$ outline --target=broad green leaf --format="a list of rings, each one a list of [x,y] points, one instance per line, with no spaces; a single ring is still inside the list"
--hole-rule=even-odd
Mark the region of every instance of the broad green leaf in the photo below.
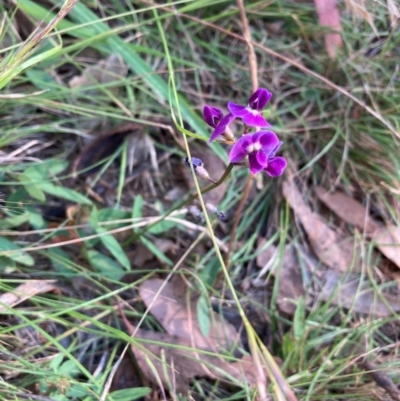
[[[19,246],[15,244],[11,241],[4,237],[0,237],[0,256],[5,256],[10,259],[18,263],[23,264],[27,266],[31,266],[34,265],[34,260],[30,254],[22,250]],[[6,251],[17,251],[15,252],[9,253]]]
[[[149,232],[151,234],[157,235],[171,230],[177,226],[178,224],[179,223],[169,221],[167,220],[163,220],[161,221],[153,226],[152,226],[146,231]]]
[[[70,255],[60,248],[56,247],[57,248],[51,248],[43,252],[42,252],[45,256],[49,258],[52,264],[53,268],[63,276],[68,278],[77,274],[71,265],[71,259]]]
[[[41,202],[45,202],[46,201],[46,197],[44,193],[40,188],[40,187],[32,183],[33,184],[25,184],[23,185],[25,189],[29,194],[31,197]]]
[[[71,360],[67,360],[57,369],[57,373],[64,376],[73,377],[77,376],[80,372],[79,368],[77,367],[75,362]]]
[[[119,264],[109,257],[95,250],[88,250],[86,254],[89,262],[96,272],[100,273],[105,277],[115,280],[121,279],[126,273]]]
[[[36,179],[41,180],[53,177],[59,174],[65,170],[68,166],[68,162],[61,160],[54,159],[50,159],[43,162],[29,167],[25,170],[23,174],[29,177],[34,180]]]
[[[16,268],[16,266],[15,261],[9,258],[4,256],[0,256],[0,272],[4,273],[8,273],[13,272]]]
[[[150,388],[144,387],[137,387],[135,388],[130,388],[118,390],[113,392],[108,395],[111,397],[106,399],[116,401],[129,401],[144,397],[149,394],[150,394],[151,390]]]
[[[146,237],[142,236],[141,235],[140,239],[145,246],[160,260],[164,262],[170,266],[173,266],[173,262],[166,256],[149,240]]]
[[[53,358],[52,359],[49,366],[52,371],[56,372],[58,368],[61,364],[64,358],[64,355],[63,355],[60,353]]]
[[[131,269],[130,261],[129,260],[121,246],[117,240],[111,233],[107,235],[102,235],[99,237],[104,246],[105,246],[119,263],[128,271],[132,270]],[[96,227],[96,233],[101,234],[108,233],[106,229],[102,227]]]
[[[207,300],[205,296],[201,294],[197,301],[196,305],[199,327],[203,336],[207,337],[209,335],[210,327],[210,319],[209,308]]]
[[[129,212],[120,209],[114,208],[104,208],[97,212],[98,213],[97,217],[99,222],[109,222],[127,219],[131,217]],[[108,230],[109,229],[121,227],[127,223],[115,223],[117,224],[113,224],[107,225]]]
[[[41,229],[45,228],[46,224],[42,216],[38,213],[31,211],[29,211],[29,223],[36,229]]]
[[[91,205],[92,201],[85,196],[71,189],[65,187],[57,186],[50,182],[43,182],[37,184],[43,191],[51,195],[68,200],[75,203]]]
[[[8,217],[4,219],[0,220],[0,229],[6,229],[14,227],[17,227],[26,222],[29,221],[31,213],[27,212],[22,213],[24,214],[15,215]]]

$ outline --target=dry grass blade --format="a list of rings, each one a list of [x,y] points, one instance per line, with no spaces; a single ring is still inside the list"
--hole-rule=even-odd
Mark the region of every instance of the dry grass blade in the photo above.
[[[335,231],[330,228],[322,217],[312,212],[310,208],[305,203],[301,194],[292,180],[286,180],[283,184],[283,193],[287,201],[304,228],[306,232],[311,245],[315,253],[319,257],[320,261],[333,269],[344,272],[353,267],[357,269],[359,267],[355,259],[355,244],[348,241],[344,241]]]
[[[58,289],[56,280],[31,280],[20,285],[15,289],[0,296],[0,312],[5,312],[9,308],[13,307],[22,302],[38,294],[54,291]]]
[[[374,23],[372,14],[368,11],[367,7],[365,4],[365,0],[345,0],[346,7],[351,13],[354,17],[362,19],[368,22],[369,26],[370,25],[374,32],[376,36],[380,36],[379,35]]]

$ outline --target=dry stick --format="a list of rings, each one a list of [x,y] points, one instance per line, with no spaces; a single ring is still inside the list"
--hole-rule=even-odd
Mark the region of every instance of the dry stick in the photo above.
[[[399,389],[388,375],[386,372],[382,371],[373,363],[364,359],[364,360],[357,363],[359,367],[366,371],[370,375],[377,385],[384,389],[390,395],[393,400],[400,401],[400,391]]]
[[[258,74],[257,59],[252,40],[245,8],[244,5],[243,0],[237,0],[237,4],[239,9],[242,25],[243,33],[247,44],[252,85],[253,91],[258,90]],[[225,262],[228,270],[229,270],[230,260],[230,254],[231,254],[235,239],[235,234],[240,218],[242,215],[243,209],[249,194],[251,186],[253,182],[253,177],[250,175],[247,180],[238,209],[236,210],[233,225],[231,229],[229,244]]]
[[[243,0],[237,0],[237,4],[239,9],[242,25],[243,32],[247,45],[249,58],[249,62],[253,92],[255,92],[258,88],[258,74],[257,59],[253,44]],[[250,174],[247,180],[238,209],[237,209],[231,231],[226,260],[226,268],[229,272],[230,259],[230,255],[235,244],[236,232],[240,219],[243,213],[244,206],[246,202],[253,183],[253,176]],[[257,346],[253,346],[251,341],[250,346],[253,361],[257,369],[257,387],[260,399],[263,401],[269,400],[266,392],[267,380],[263,366],[260,359],[259,350]],[[248,333],[250,337],[253,334]]]
[[[251,75],[252,87],[254,93],[258,88],[258,73],[257,60],[251,35],[249,25],[243,0],[237,0],[237,4],[238,6],[242,24],[243,34],[247,44],[248,49],[249,63]]]
[[[400,139],[400,132],[395,129],[392,125],[373,109],[360,100],[345,89],[335,84],[331,81],[323,76],[311,70],[297,62],[269,48],[255,42],[251,42],[253,46],[257,47],[266,53],[272,56],[288,63],[307,74],[323,82],[331,88],[341,93],[353,101],[364,109],[378,120],[384,125],[396,136]],[[199,23],[203,25],[214,29],[240,41],[246,42],[246,39],[241,36],[212,23],[205,21],[201,19],[181,12],[180,15],[188,19]],[[166,6],[159,7],[159,8],[175,14],[176,10]],[[142,3],[154,5],[155,4],[146,0],[141,0]]]

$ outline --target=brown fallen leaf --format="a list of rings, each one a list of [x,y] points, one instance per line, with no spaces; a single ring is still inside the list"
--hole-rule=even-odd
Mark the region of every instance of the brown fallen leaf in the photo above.
[[[194,349],[191,341],[186,338],[166,333],[154,332],[135,328],[121,311],[122,317],[131,337],[136,332],[135,337],[146,341],[143,346],[131,344],[131,349],[141,370],[145,377],[155,384],[177,392],[186,393],[192,379],[204,377],[222,380],[226,382],[233,382],[237,385],[243,387],[247,385],[255,386],[257,374],[252,358],[248,355],[233,363],[229,363],[220,356],[213,356],[202,352],[198,349]]]
[[[304,228],[306,232],[311,245],[317,257],[326,265],[336,270],[345,271],[351,268],[356,270],[360,270],[360,266],[356,259],[355,244],[353,239],[345,241],[335,231],[330,228],[322,217],[312,212],[310,208],[305,203],[301,194],[292,180],[285,180],[283,184],[283,193],[287,201]]]
[[[342,30],[339,11],[338,6],[335,0],[314,0],[318,16],[318,19],[321,26],[329,28],[338,32],[332,32],[324,34],[325,40],[325,47],[328,54],[331,59],[336,59],[338,49],[342,47],[343,43],[342,38],[340,33]]]
[[[122,144],[125,138],[135,132],[141,129],[141,125],[130,123],[128,123],[118,127],[111,131],[99,136],[82,150],[72,163],[71,170],[72,177],[76,178],[78,174],[81,170],[85,170],[85,172],[80,174],[92,174],[99,170],[101,166],[99,162],[112,155]]]
[[[50,292],[59,290],[56,284],[58,280],[30,280],[20,285],[13,290],[4,294],[0,295],[0,313],[8,310],[7,306],[11,308],[24,301],[38,294]]]
[[[317,196],[323,203],[343,220],[346,222],[363,230],[365,229],[368,234],[376,230],[379,226],[375,221],[371,219],[365,207],[359,202],[339,191],[329,192],[324,187],[317,186],[314,190]]]
[[[155,278],[147,280],[140,285],[139,292],[142,299],[151,312],[157,319],[169,334],[178,336],[184,338],[189,341],[192,347],[217,352],[224,350],[232,350],[233,347],[241,346],[240,337],[233,325],[224,320],[222,316],[214,312],[211,312],[210,330],[207,337],[203,336],[198,321],[197,306],[197,302],[199,295],[190,290],[180,276],[176,275],[172,281],[165,283],[164,280]],[[163,284],[165,285],[157,298],[155,296]]]
[[[377,291],[366,282],[360,284],[360,277],[352,275],[344,277],[340,272],[329,270],[324,275],[325,283],[319,295],[320,299],[325,301],[329,301],[333,304],[350,310],[354,312],[361,313],[378,317],[389,317],[393,315],[393,311],[400,312],[400,297],[388,294],[384,294],[380,291]]]
[[[320,200],[339,217],[344,221],[366,232],[376,244],[378,248],[387,258],[400,267],[400,227],[392,225],[385,226],[381,223],[376,221],[370,217],[366,208],[360,203],[343,193],[338,191],[331,193],[320,187],[316,187],[315,192]]]
[[[280,269],[274,269],[274,274],[276,277],[279,273],[278,306],[281,311],[290,315],[293,315],[296,309],[296,302],[300,297],[305,295],[305,292],[300,267],[297,261],[295,250],[292,245],[287,245],[284,250]],[[278,250],[274,245],[272,245],[260,252],[257,258],[257,263],[260,268],[267,266],[268,263],[276,259]],[[263,238],[259,243],[258,250],[262,249],[267,241]],[[258,283],[260,280],[260,275],[256,279]],[[262,276],[266,273],[261,271]]]

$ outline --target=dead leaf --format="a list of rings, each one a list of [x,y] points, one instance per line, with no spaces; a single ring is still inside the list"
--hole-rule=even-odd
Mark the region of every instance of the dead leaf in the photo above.
[[[198,295],[189,290],[185,283],[179,276],[175,276],[174,279],[166,284],[157,298],[153,301],[156,294],[165,282],[161,279],[149,279],[142,283],[139,289],[140,295],[146,305],[168,333],[174,335],[184,338],[190,341],[192,347],[200,349],[218,352],[222,350],[232,350],[233,347],[241,346],[240,341],[240,337],[235,329],[231,324],[224,320],[222,316],[214,312],[211,312],[210,332],[208,336],[204,337],[202,333],[198,322],[197,307]]]
[[[395,0],[387,0],[388,11],[389,13],[391,24],[391,28],[392,30],[396,29],[397,26],[400,20],[400,8],[397,3],[397,5],[396,6]]]
[[[99,136],[82,150],[72,163],[71,172],[73,178],[76,178],[78,174],[81,170],[85,170],[85,172],[80,174],[93,174],[101,168],[99,162],[112,155],[122,144],[125,138],[141,128],[139,124],[127,123],[105,134]],[[98,164],[94,167],[90,167],[96,164]]]
[[[339,10],[337,5],[336,0],[314,0],[317,12],[320,25],[331,29],[337,31],[336,33],[334,32],[327,33],[324,35],[325,39],[325,47],[328,54],[331,59],[335,59],[337,54],[338,49],[342,47],[343,43],[342,38],[340,33],[342,30]]]
[[[400,227],[390,225],[386,227],[382,225],[378,230],[374,232],[373,236],[373,240],[375,241],[378,248],[386,257],[394,263],[400,268]]]
[[[339,217],[344,221],[364,231],[364,227],[378,248],[387,258],[400,267],[400,227],[390,225],[386,227],[381,223],[376,221],[369,216],[366,208],[360,203],[343,193],[338,191],[330,193],[321,187],[317,187],[315,191],[319,199]]]
[[[329,270],[324,275],[325,283],[319,295],[322,300],[329,301],[333,304],[350,310],[354,312],[361,313],[378,317],[389,317],[393,315],[393,311],[400,312],[400,297],[388,294],[384,294],[380,291],[377,291],[366,282],[360,284],[360,276],[353,276],[344,277],[340,272]]]
[[[0,295],[0,312],[4,312],[8,310],[7,306],[11,308],[24,301],[38,294],[45,293],[59,290],[56,284],[58,280],[30,280],[20,285],[12,291],[8,292],[4,294]]]
[[[193,347],[190,339],[170,334],[137,329],[126,319],[125,315],[121,312],[122,317],[130,335],[136,331],[135,337],[147,340],[143,346],[130,345],[137,362],[145,377],[157,385],[161,385],[177,392],[186,393],[192,379],[204,377],[223,380],[227,382],[231,382],[230,376],[234,379],[234,383],[239,386],[255,386],[257,374],[251,356],[245,356],[240,360],[230,363],[219,356],[208,355]]]
[[[305,292],[300,268],[294,247],[291,245],[286,245],[284,251],[280,269],[274,269],[273,271],[276,277],[279,273],[278,305],[279,309],[286,314],[293,315],[296,309],[296,302],[300,297],[305,295]],[[259,263],[262,262],[262,266],[267,266],[268,263],[274,260],[278,257],[278,250],[275,246],[271,245],[260,253],[256,260],[260,268],[261,267]],[[258,249],[262,249],[267,241],[263,239],[259,242]],[[260,282],[260,274],[256,280]],[[263,272],[263,275],[267,272]]]
[[[365,229],[368,234],[378,229],[379,225],[369,217],[368,213],[365,207],[357,201],[341,192],[337,191],[333,192],[329,192],[325,189],[323,187],[317,186],[314,190],[319,199],[330,209],[344,221],[363,230]]]
[[[353,239],[345,241],[333,230],[329,227],[324,219],[320,216],[312,212],[310,208],[305,203],[302,196],[293,181],[285,180],[283,184],[283,193],[287,201],[304,228],[306,232],[311,245],[317,257],[326,265],[336,270],[345,271],[351,268],[359,269],[360,267],[355,258],[357,254],[355,251],[355,244]]]

